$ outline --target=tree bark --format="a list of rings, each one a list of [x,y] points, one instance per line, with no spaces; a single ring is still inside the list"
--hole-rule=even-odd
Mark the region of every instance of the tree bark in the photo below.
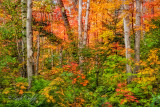
[[[82,55],[83,42],[82,33],[82,0],[79,0],[79,4],[78,17],[78,32],[79,36],[78,37],[79,43],[78,44],[79,50],[78,55],[79,53],[79,61],[80,71],[82,72],[83,56]]]
[[[76,46],[76,45],[73,41],[74,40],[73,33],[71,29],[71,27],[68,19],[64,5],[62,0],[58,0],[58,4],[60,8],[63,21],[64,21],[64,25],[66,29],[66,32],[68,36],[69,41],[70,40],[72,40],[72,42],[74,45],[70,44],[72,46]],[[69,51],[70,54],[68,55],[71,55],[72,58],[72,52],[74,51]],[[60,60],[60,62],[61,62],[61,61]]]
[[[134,0],[132,0],[132,30],[133,36],[135,34],[134,27]]]
[[[134,73],[136,73],[140,68],[139,64],[140,58],[140,45],[141,31],[140,29],[141,25],[141,1],[140,0],[136,0],[136,25],[135,40],[135,68]]]
[[[38,34],[37,37],[37,56],[36,61],[37,59],[36,64],[36,69],[35,74],[37,77],[39,66],[39,62],[40,50],[40,38]]]
[[[27,75],[26,64],[26,52],[27,54],[26,49],[26,25],[27,11],[27,0],[21,0],[21,5],[22,5],[21,9],[22,15],[21,14],[22,20],[22,60],[23,66],[22,77],[27,77],[26,73]]]
[[[21,14],[22,18],[22,33],[23,37],[26,37],[26,24],[27,10],[27,1],[25,0],[21,0],[21,5],[22,5],[21,9],[22,15]]]
[[[45,54],[44,48],[42,49],[41,47],[41,51],[42,61],[41,69],[43,70],[44,66],[44,52]],[[41,38],[42,44],[41,46],[45,46],[44,45],[45,38],[43,37]]]
[[[63,47],[61,45],[59,52],[60,59],[59,62],[60,60],[59,64],[60,62],[60,67],[62,67],[63,57]]]
[[[125,2],[124,6],[124,10],[127,11],[125,17],[123,18],[124,28],[124,34],[125,42],[126,56],[127,63],[126,66],[126,73],[132,73],[131,66],[130,67],[129,62],[131,61],[130,57],[131,58],[130,48],[131,50],[130,41],[130,23],[129,12],[128,14],[129,10],[129,4],[126,4]],[[127,80],[128,84],[131,80],[131,76],[129,76]],[[126,2],[126,0],[123,1]]]
[[[84,31],[84,35],[83,39],[84,37],[83,42],[83,46],[84,48],[87,44],[88,31],[88,27],[89,15],[90,1],[91,0],[87,0],[87,6],[86,11],[85,22]]]
[[[145,29],[144,31],[145,27],[145,23],[144,25],[145,18],[143,17],[142,20],[143,24],[142,22],[143,32],[143,36],[142,37],[144,41],[145,38]],[[143,2],[141,6],[142,8],[142,17],[143,15],[144,16],[146,11],[146,7],[142,5],[145,4],[146,0],[143,0]],[[146,45],[146,43],[143,44]]]
[[[73,39],[73,36],[69,22],[66,12],[64,5],[62,0],[58,0],[58,4],[60,8],[63,21],[64,21],[64,24],[67,31],[68,38],[71,40]]]
[[[27,3],[27,22],[26,27],[27,41],[27,67],[28,79],[28,83],[29,87],[27,88],[31,88],[31,85],[33,73],[33,50],[32,49],[33,45],[33,41],[32,28],[32,6],[31,8],[32,4],[32,0],[28,0]]]
[[[51,49],[51,54],[52,58],[51,65],[53,68],[54,64],[54,60],[53,53],[53,49]]]

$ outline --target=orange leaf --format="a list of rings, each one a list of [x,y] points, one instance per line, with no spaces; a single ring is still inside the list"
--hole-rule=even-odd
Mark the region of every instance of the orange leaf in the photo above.
[[[20,90],[19,93],[20,94],[22,95],[24,93],[23,90]]]

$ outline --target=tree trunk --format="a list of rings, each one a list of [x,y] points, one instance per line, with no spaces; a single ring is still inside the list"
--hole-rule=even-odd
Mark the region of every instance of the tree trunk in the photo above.
[[[59,52],[60,59],[59,62],[60,60],[59,64],[60,62],[60,67],[62,67],[63,57],[63,47],[61,45]]]
[[[52,58],[51,65],[53,68],[54,64],[54,59],[53,54],[54,56],[53,51],[53,49],[51,47],[51,54]]]
[[[140,68],[139,64],[140,58],[140,44],[141,30],[140,31],[141,23],[141,1],[140,0],[136,0],[136,25],[135,40],[135,68],[134,73],[136,73]]]
[[[130,60],[131,56],[130,49],[131,49],[130,42],[130,23],[129,12],[128,14],[129,10],[129,5],[128,4],[124,4],[124,10],[127,11],[125,17],[123,18],[124,24],[124,34],[125,42],[126,56],[127,63],[126,66],[126,73],[132,73],[131,66],[130,67],[129,63],[131,59]],[[131,76],[129,76],[127,80],[128,84],[131,80]],[[123,1],[126,2],[126,0]]]
[[[133,36],[135,34],[134,29],[134,0],[132,0],[132,30]]]
[[[27,88],[31,88],[31,85],[33,73],[33,52],[32,48],[33,46],[33,42],[32,27],[32,7],[31,9],[32,4],[32,0],[28,0],[27,3],[27,20],[26,29],[27,33],[26,31],[27,37],[27,67],[28,79],[28,83],[29,87]]]
[[[73,39],[73,37],[71,29],[68,18],[66,12],[64,5],[62,0],[58,0],[58,4],[60,8],[61,12],[62,18],[64,22],[65,27],[67,31],[68,38],[71,40]]]
[[[27,1],[25,0],[21,0],[21,5],[22,5],[21,9],[22,15],[21,14],[22,18],[22,58],[23,68],[22,75],[23,77],[27,77],[26,73],[27,75],[26,66],[26,25],[27,11]]]
[[[66,12],[64,5],[62,0],[58,0],[58,2],[61,12],[62,18],[64,22],[64,27],[65,25],[67,36],[68,34],[68,38],[70,41],[71,39],[73,44],[69,44],[72,45],[69,47],[73,47],[71,46],[76,47],[76,45],[73,40],[74,40],[73,34],[71,28],[71,26],[70,26],[68,18]],[[73,50],[69,51],[70,54],[68,55],[72,55],[69,57],[72,57],[73,51]],[[60,62],[61,62],[61,61],[60,60]]]
[[[98,60],[98,55],[96,55],[95,60],[96,72],[96,82],[97,88],[99,85],[99,71],[98,67],[99,69]]]
[[[144,25],[145,18],[143,17],[142,20],[143,24],[142,22],[143,31],[143,35],[142,36],[144,42],[145,39],[145,35],[146,33],[144,29],[145,29],[145,23]],[[142,8],[142,17],[143,15],[144,16],[146,11],[146,7],[142,5],[146,3],[146,0],[143,0],[143,2],[141,6]],[[146,45],[146,43],[143,44]]]
[[[54,59],[53,54],[54,56],[53,52],[53,49],[51,47],[51,52],[52,60],[51,64],[52,68],[54,64]],[[53,33],[52,25],[52,21],[51,24],[51,33]],[[52,20],[52,19],[51,18],[51,20]],[[51,43],[51,45],[52,45],[52,44]]]
[[[42,49],[41,47],[41,51],[42,61],[41,69],[43,70],[44,66],[44,56],[45,52],[44,48]],[[44,37],[41,38],[42,42],[42,45],[40,46],[44,46],[44,41],[45,41]]]
[[[83,47],[85,47],[87,43],[88,31],[88,25],[89,15],[90,1],[91,0],[87,0],[87,4],[86,13],[85,22],[84,31],[84,35],[83,39],[84,37],[83,42]]]
[[[40,50],[40,38],[38,34],[37,37],[37,56],[36,61],[37,59],[36,64],[36,69],[35,74],[37,77],[39,66],[39,62]]]
[[[25,0],[21,0],[21,5],[22,5],[21,9],[22,15],[22,31],[23,37],[26,37],[26,22],[27,12],[26,14],[27,8],[27,1]]]
[[[79,43],[78,44],[79,50],[78,55],[79,53],[79,63],[81,73],[82,71],[82,67],[83,59],[82,52],[83,44],[82,31],[82,0],[79,0],[79,4],[78,17],[78,30],[79,36],[78,37]]]

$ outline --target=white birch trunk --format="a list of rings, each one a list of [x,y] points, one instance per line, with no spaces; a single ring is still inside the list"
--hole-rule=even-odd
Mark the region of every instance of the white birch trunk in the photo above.
[[[142,12],[142,17],[143,15],[144,16],[146,11],[146,7],[142,5],[145,4],[146,0],[143,0],[143,3],[141,4]],[[142,26],[143,28],[143,37],[142,35],[144,41],[145,38],[145,29],[144,31],[145,27],[145,23],[144,25],[145,18],[144,17],[142,18],[143,22]],[[146,45],[146,44],[147,43],[143,44]]]
[[[32,87],[31,86],[32,79],[33,73],[33,53],[32,46],[33,42],[32,27],[32,7],[31,9],[32,4],[32,0],[28,0],[27,3],[27,22],[26,27],[27,41],[27,67],[28,79],[28,83],[29,87],[28,88]]]
[[[87,44],[88,31],[88,27],[89,15],[90,1],[91,0],[87,0],[87,4],[86,13],[85,22],[84,31],[84,35],[83,39],[84,37],[83,42],[83,46],[84,48]]]
[[[82,52],[83,44],[82,31],[82,0],[79,0],[79,4],[78,17],[78,29],[79,37],[78,35],[79,44],[78,42],[79,49],[79,53],[78,51],[79,57],[79,64],[81,72],[82,72],[82,62],[83,64],[82,60],[83,62]]]
[[[124,4],[124,10],[127,11],[125,16],[123,20],[124,24],[124,34],[125,42],[126,56],[127,63],[126,66],[126,73],[132,73],[131,66],[130,67],[129,63],[131,59],[130,60],[131,56],[130,49],[131,49],[130,42],[130,20],[128,12],[129,12],[129,4]],[[128,84],[131,80],[131,77],[128,77],[127,83],[128,81]],[[126,2],[126,0],[123,1]]]
[[[141,25],[141,1],[140,0],[136,0],[136,25],[135,40],[135,68],[134,73],[135,73],[140,69],[139,65],[140,57],[140,45],[141,31],[140,29]]]

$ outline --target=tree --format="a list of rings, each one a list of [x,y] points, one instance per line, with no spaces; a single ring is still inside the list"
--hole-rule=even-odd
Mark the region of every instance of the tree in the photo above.
[[[143,6],[146,2],[146,0],[143,0],[142,3],[142,8],[141,12],[142,10],[142,15],[140,16],[143,16],[144,16],[146,11],[146,7],[144,6]],[[144,24],[145,18],[143,17],[142,20],[143,33],[142,37],[144,41],[145,36],[145,32],[144,28],[145,30],[145,25]],[[146,45],[146,44],[145,43],[145,45]]]
[[[40,30],[39,33],[37,36],[37,52],[36,65],[35,74],[37,77],[39,66],[39,62],[40,50]]]
[[[131,56],[130,49],[131,51],[130,37],[130,23],[129,12],[128,14],[129,10],[129,4],[126,4],[127,0],[124,0],[125,4],[124,5],[124,10],[126,13],[125,17],[123,18],[124,28],[124,36],[125,42],[126,56],[127,63],[126,66],[126,73],[132,73],[131,66],[129,64]],[[128,82],[132,81],[131,80],[131,77],[128,77],[127,83]]]
[[[91,0],[87,0],[87,6],[86,11],[85,22],[84,31],[84,35],[83,39],[84,37],[83,42],[83,47],[86,46],[87,42],[88,30],[88,25],[89,15],[90,1]]]
[[[27,14],[26,13],[27,7],[26,9],[27,5],[27,1],[25,0],[21,0],[21,7],[22,5],[21,10],[22,24],[22,59],[23,67],[22,76],[25,77],[26,77],[26,62],[25,64],[26,60],[26,56],[25,58],[26,52],[26,20]]]
[[[29,87],[28,88],[32,87],[31,86],[32,79],[33,73],[33,49],[32,51],[33,46],[33,42],[32,27],[32,7],[31,9],[32,4],[32,0],[28,0],[27,3],[27,21],[26,28],[26,32],[27,36],[26,34],[27,38],[27,67],[28,79],[28,83]]]
[[[78,17],[78,35],[79,33],[78,39],[79,41],[78,45],[79,49],[79,62],[81,73],[82,71],[82,65],[83,61],[82,63],[83,59],[82,53],[83,43],[82,30],[82,0],[79,0],[79,4]]]
[[[58,4],[60,8],[61,12],[62,18],[64,22],[65,27],[67,31],[67,34],[70,40],[71,39],[72,40],[73,39],[71,29],[68,18],[66,12],[64,5],[62,0],[58,0]]]
[[[140,54],[140,44],[141,30],[140,31],[141,23],[141,1],[140,0],[136,0],[136,25],[135,40],[135,62],[136,66],[135,64],[135,69],[134,73],[135,73],[141,68],[139,68]]]

